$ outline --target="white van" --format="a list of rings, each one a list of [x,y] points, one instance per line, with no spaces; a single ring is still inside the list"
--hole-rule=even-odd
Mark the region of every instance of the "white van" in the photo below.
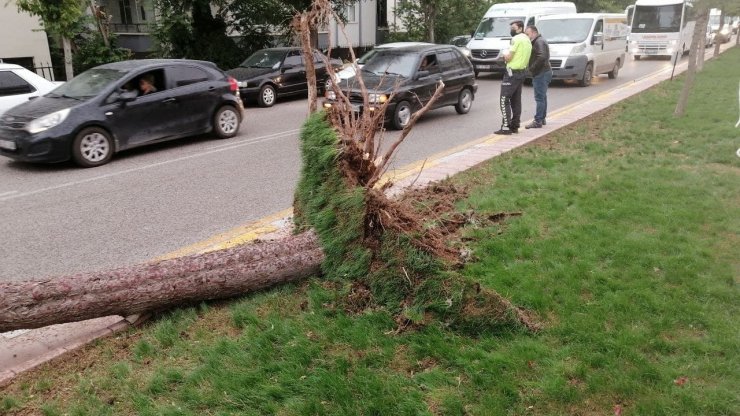
[[[476,77],[481,72],[503,72],[505,64],[501,55],[501,51],[509,48],[511,39],[510,30],[510,23],[519,20],[524,22],[525,26],[536,24],[540,16],[553,14],[576,13],[576,5],[571,2],[549,2],[531,2],[501,3],[492,5],[483,18],[467,46],[471,53],[470,59],[474,66]]]
[[[539,21],[537,25],[539,32],[546,40],[550,49],[550,62],[553,72],[553,79],[576,79],[581,86],[589,86],[593,77],[606,73],[610,79],[616,78],[620,69],[624,65],[626,53],[627,39],[630,31],[625,14],[585,13],[543,16]]]

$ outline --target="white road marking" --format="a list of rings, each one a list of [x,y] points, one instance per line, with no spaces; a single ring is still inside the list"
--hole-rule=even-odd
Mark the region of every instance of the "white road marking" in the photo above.
[[[9,191],[0,193],[0,198],[6,196],[7,196],[18,193],[18,191],[14,191],[16,190],[12,191]]]
[[[31,330],[17,330],[8,332],[2,333],[0,333],[0,336],[2,336],[8,339],[11,339],[17,337],[26,333],[30,331]]]
[[[292,136],[298,133],[300,129],[291,130],[254,138],[238,142],[214,146],[203,152],[168,160],[106,174],[81,180],[68,182],[48,187],[21,193],[14,191],[10,194],[0,194],[0,202],[7,201],[46,192],[74,186],[91,182],[116,176],[148,169],[204,156],[245,146],[274,140]]]

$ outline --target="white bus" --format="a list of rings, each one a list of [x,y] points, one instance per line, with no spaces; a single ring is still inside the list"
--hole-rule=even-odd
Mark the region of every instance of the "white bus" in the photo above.
[[[636,0],[631,30],[629,49],[635,60],[639,60],[643,56],[665,56],[670,57],[688,52],[691,45],[691,40],[695,24],[695,17],[693,5],[691,0]]]

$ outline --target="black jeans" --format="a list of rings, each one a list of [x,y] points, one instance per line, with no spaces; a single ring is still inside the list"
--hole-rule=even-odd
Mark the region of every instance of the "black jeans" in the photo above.
[[[502,116],[502,129],[519,129],[522,108],[521,101],[522,86],[525,78],[525,71],[513,72],[510,77],[505,71],[501,85],[500,101],[500,105]]]

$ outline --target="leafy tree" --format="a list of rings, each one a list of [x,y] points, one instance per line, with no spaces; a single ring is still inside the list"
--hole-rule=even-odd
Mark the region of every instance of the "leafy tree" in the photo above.
[[[102,64],[132,59],[133,55],[130,49],[116,47],[116,37],[110,34],[107,39],[98,31],[80,34],[74,38],[74,42],[76,49],[73,58],[74,69],[78,73]]]

